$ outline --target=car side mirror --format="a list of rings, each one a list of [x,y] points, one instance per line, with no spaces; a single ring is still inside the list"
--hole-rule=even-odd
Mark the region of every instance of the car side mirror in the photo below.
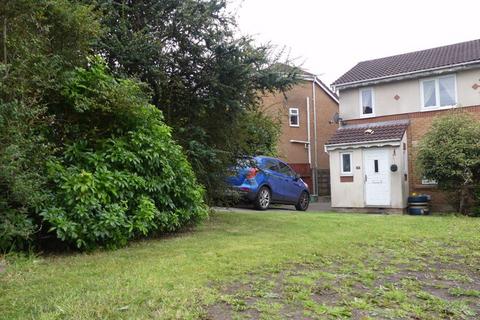
[[[295,181],[297,181],[302,177],[297,173],[295,173],[294,178]]]

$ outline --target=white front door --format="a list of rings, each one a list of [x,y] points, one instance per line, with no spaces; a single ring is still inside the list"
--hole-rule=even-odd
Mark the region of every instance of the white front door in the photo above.
[[[388,149],[365,149],[363,152],[364,156],[365,188],[365,204],[368,206],[390,206],[391,204],[390,168],[389,163],[389,153]]]

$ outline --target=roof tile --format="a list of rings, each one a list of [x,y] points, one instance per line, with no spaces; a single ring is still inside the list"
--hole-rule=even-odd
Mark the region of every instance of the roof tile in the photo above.
[[[377,59],[360,62],[334,82],[333,85],[339,85],[354,82],[358,82],[407,73],[418,72],[431,69],[445,67],[468,62],[480,61],[480,39],[470,41],[439,47]]]
[[[334,145],[341,144],[371,142],[387,140],[393,140],[400,141],[402,138],[409,124],[409,120],[399,120],[393,121],[372,123],[352,125],[347,125],[339,128],[335,133],[328,141],[325,145]]]

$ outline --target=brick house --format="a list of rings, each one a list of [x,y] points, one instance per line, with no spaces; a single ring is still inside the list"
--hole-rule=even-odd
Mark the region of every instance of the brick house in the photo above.
[[[324,151],[324,146],[327,141],[334,133],[337,127],[330,121],[338,111],[338,97],[316,76],[307,72],[302,72],[300,82],[285,93],[268,94],[262,98],[262,108],[265,113],[280,120],[282,128],[278,147],[279,157],[290,165],[295,171],[301,175],[305,182],[309,185],[310,191],[313,195],[325,195],[330,193],[329,170],[329,161],[328,156]]]
[[[407,197],[411,192],[431,194],[433,205],[436,210],[448,208],[446,196],[436,189],[436,182],[424,179],[416,173],[415,160],[415,148],[436,117],[448,114],[449,110],[454,108],[480,118],[480,39],[446,46],[366,61],[359,63],[332,84],[339,94],[339,127],[334,136],[326,143],[325,150],[330,156],[332,207],[351,208],[377,208],[404,209],[407,205]]]

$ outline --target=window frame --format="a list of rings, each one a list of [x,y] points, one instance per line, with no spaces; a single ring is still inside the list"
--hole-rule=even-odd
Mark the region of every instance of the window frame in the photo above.
[[[359,98],[360,114],[360,118],[364,118],[375,117],[375,95],[374,88],[372,87],[367,87],[359,89]],[[362,93],[365,91],[371,91],[372,107],[371,105],[372,111],[372,113],[366,114],[363,113],[363,97]]]
[[[289,119],[289,123],[290,127],[300,127],[300,117],[299,108],[293,107],[291,108],[289,108],[288,119]],[[292,124],[291,118],[293,114],[292,111],[296,111],[297,120],[297,124]]]
[[[420,80],[420,95],[421,111],[426,111],[448,109],[452,108],[458,105],[458,101],[457,82],[456,73],[441,76],[425,78]],[[453,105],[441,106],[440,97],[440,79],[448,78],[453,77],[454,87],[454,96],[455,102]],[[431,81],[433,80],[435,84],[435,92],[436,106],[425,107],[424,84],[424,82]]]
[[[353,176],[353,157],[352,152],[340,152],[340,175],[343,176]],[[348,155],[350,160],[350,171],[344,171],[344,159],[343,155]]]

